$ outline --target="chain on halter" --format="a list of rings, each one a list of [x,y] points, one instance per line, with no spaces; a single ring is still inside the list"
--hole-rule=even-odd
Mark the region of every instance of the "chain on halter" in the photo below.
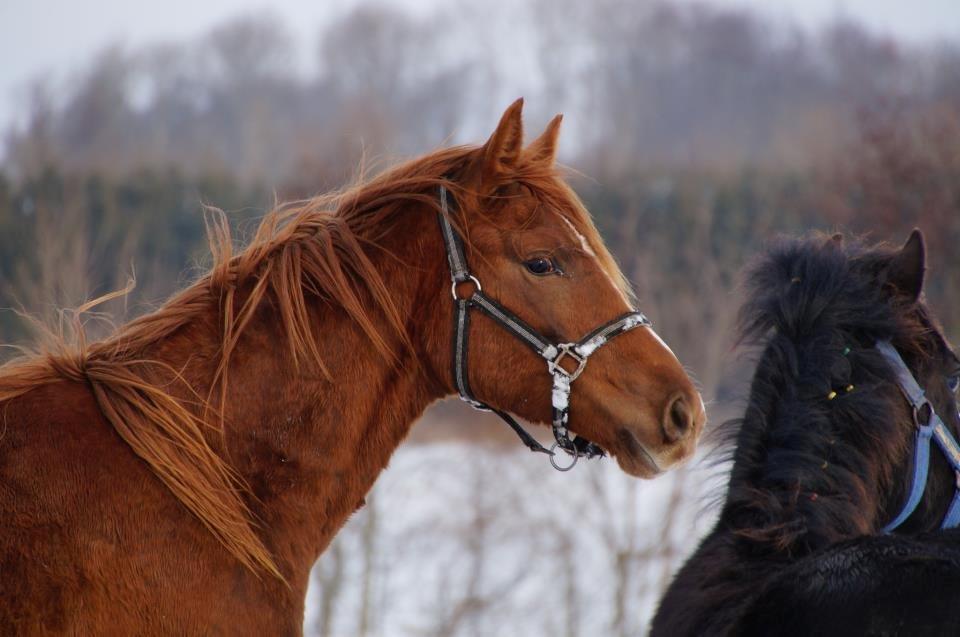
[[[439,219],[452,281],[451,285],[454,307],[453,377],[461,399],[476,409],[497,414],[515,431],[525,445],[533,451],[549,454],[552,465],[558,470],[566,471],[572,468],[581,456],[589,458],[606,455],[599,446],[579,436],[570,439],[568,426],[571,385],[583,372],[590,356],[599,348],[615,337],[640,326],[650,326],[650,322],[642,313],[634,311],[624,314],[601,326],[577,342],[553,343],[521,319],[485,294],[479,280],[469,271],[461,238],[450,222],[450,203],[446,189],[441,186],[439,193],[441,208]],[[553,379],[552,398],[552,427],[555,441],[549,449],[544,448],[507,412],[491,407],[474,396],[469,384],[468,371],[468,342],[470,311],[471,307],[479,309],[543,358]],[[555,452],[558,447],[573,458],[569,465],[558,465]],[[459,297],[457,291],[458,285],[471,282],[474,289],[469,297]],[[576,366],[569,372],[561,363]]]

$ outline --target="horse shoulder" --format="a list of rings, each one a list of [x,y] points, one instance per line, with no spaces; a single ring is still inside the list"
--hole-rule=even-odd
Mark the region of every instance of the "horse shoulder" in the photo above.
[[[88,385],[66,380],[39,387],[0,406],[0,574],[0,634],[31,634],[53,632],[85,634],[136,632],[134,627],[150,626],[160,634],[210,633],[241,634],[266,620],[279,621],[252,601],[265,598],[264,586],[284,587],[261,581],[235,561],[138,458],[104,418]],[[287,616],[297,616],[297,609],[288,609]]]

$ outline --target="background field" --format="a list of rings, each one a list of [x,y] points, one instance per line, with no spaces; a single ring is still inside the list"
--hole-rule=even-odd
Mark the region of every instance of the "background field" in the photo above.
[[[870,11],[837,12],[827,21],[752,10],[753,3],[696,4],[673,2],[529,0],[522,2],[354,2],[303,23],[266,11],[241,12],[204,31],[155,41],[137,34],[34,76],[0,99],[7,122],[0,165],[0,308],[22,308],[50,320],[60,308],[122,286],[134,268],[139,285],[126,301],[109,307],[114,322],[147,311],[206,267],[201,203],[223,207],[242,231],[276,201],[324,192],[368,171],[449,143],[482,142],[507,104],[522,94],[531,138],[556,112],[565,112],[560,158],[638,292],[640,305],[701,384],[713,423],[737,414],[751,369],[750,359],[734,350],[739,271],[746,261],[779,233],[843,230],[900,243],[915,225],[926,232],[929,248],[928,299],[953,337],[960,333],[960,36],[960,29],[878,29]],[[606,461],[560,476],[489,422],[452,401],[427,413],[368,499],[315,568],[305,629],[314,635],[637,635],[644,631],[659,591],[711,522],[723,471],[702,459],[654,484],[629,479]],[[915,2],[911,10],[923,24],[960,23],[960,11],[940,2]],[[18,344],[33,338],[29,324],[10,309],[1,309],[0,344]]]

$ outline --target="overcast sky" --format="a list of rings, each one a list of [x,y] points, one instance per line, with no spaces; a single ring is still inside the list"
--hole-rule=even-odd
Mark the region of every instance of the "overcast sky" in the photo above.
[[[29,79],[52,72],[57,79],[66,77],[107,44],[122,43],[132,46],[152,42],[188,39],[203,33],[214,25],[239,14],[270,10],[281,16],[300,40],[304,60],[309,59],[309,47],[321,24],[364,0],[240,0],[167,0],[160,2],[116,0],[0,0],[0,131],[24,108],[26,87]],[[960,39],[960,0],[711,0],[714,4],[752,7],[780,19],[792,19],[807,27],[814,27],[838,16],[852,17],[879,31],[912,41],[927,41],[939,38]],[[380,4],[400,4],[425,13],[439,4],[440,0],[380,0]]]

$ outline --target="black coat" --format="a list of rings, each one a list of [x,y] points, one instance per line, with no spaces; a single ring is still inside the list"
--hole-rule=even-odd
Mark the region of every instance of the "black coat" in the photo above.
[[[662,601],[652,627],[651,636],[765,635],[912,636],[960,635],[960,531],[948,531],[911,538],[892,535],[869,536],[843,542],[795,560],[760,555],[752,542],[719,528],[708,536],[678,574]]]

